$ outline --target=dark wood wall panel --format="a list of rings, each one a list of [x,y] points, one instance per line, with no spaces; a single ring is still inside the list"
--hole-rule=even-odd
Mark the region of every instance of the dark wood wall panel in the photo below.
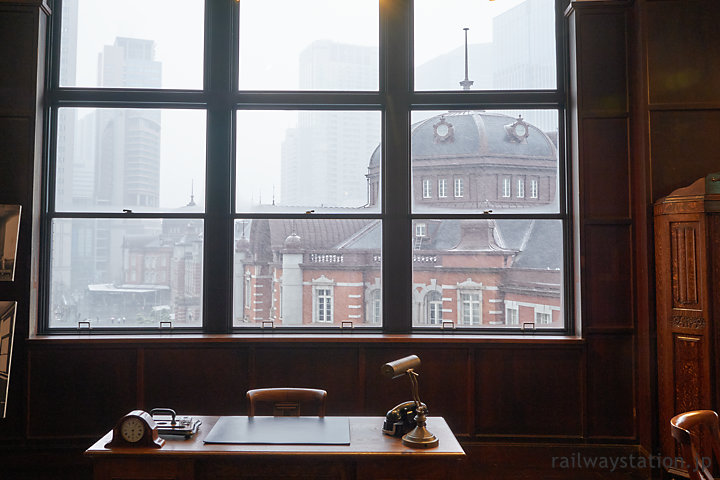
[[[578,67],[581,85],[580,92],[580,100],[583,113],[593,112],[624,113],[628,110],[626,53],[627,48],[626,29],[626,17],[623,6],[619,9],[611,12],[600,10],[592,11],[588,10],[587,15],[577,28],[579,54],[584,61],[580,61]]]
[[[720,23],[720,4],[715,0],[687,1],[678,0],[647,3],[647,27],[650,32],[658,33],[647,36],[647,54],[650,104],[720,102],[720,91],[717,87],[720,82],[720,43],[717,39],[717,28]]]
[[[20,114],[35,118],[36,69],[37,44],[35,36],[37,31],[37,14],[31,10],[20,10],[14,11],[5,7],[0,14],[0,63],[2,67],[0,71],[0,114]]]
[[[616,328],[632,328],[634,325],[632,307],[632,256],[631,229],[630,225],[586,225],[585,276],[583,325],[586,330]]]
[[[587,436],[592,437],[616,437],[628,439],[635,437],[634,406],[634,390],[635,365],[627,360],[633,358],[633,336],[625,334],[619,335],[594,335],[588,339],[587,376],[588,374],[587,403],[588,420],[587,425]]]
[[[28,419],[29,436],[50,437],[95,436],[100,432],[109,430],[120,416],[128,412],[128,407],[135,404],[137,396],[137,350],[130,348],[85,348],[81,349],[56,349],[31,352],[29,359],[29,379],[28,408],[31,413]]]
[[[239,415],[247,413],[245,393],[248,389],[249,381],[248,357],[247,348],[180,348],[154,349],[144,350],[143,376],[144,380],[144,401],[138,406],[147,409],[162,407],[169,407],[181,412],[216,415]],[[220,375],[214,371],[220,368],[224,372]]]
[[[310,347],[295,346],[291,348],[259,347],[255,348],[252,374],[254,378],[250,388],[274,387],[299,387],[320,388],[328,391],[327,408],[329,414],[356,414],[361,408],[360,384],[358,377],[359,366],[358,349],[354,347]]]
[[[398,403],[412,399],[409,379],[404,378],[391,379],[380,374],[380,368],[384,363],[413,354],[419,355],[422,363],[419,373],[419,392],[421,400],[427,404],[431,415],[442,415],[456,434],[468,435],[472,433],[468,420],[470,413],[469,399],[473,397],[472,387],[473,381],[469,374],[468,349],[433,348],[373,348],[366,351],[365,411],[375,414],[383,414]]]
[[[29,179],[33,169],[28,167],[32,164],[32,157],[34,120],[26,117],[0,117],[0,170],[2,174],[2,188],[0,192],[0,203],[18,203],[20,199],[26,198]],[[28,205],[24,205],[25,209],[22,213],[23,216],[29,214]]]
[[[630,183],[628,157],[628,124],[626,118],[585,118],[583,122],[584,137],[583,142],[583,150],[584,154],[583,169],[584,200],[586,205],[585,212],[587,216],[592,218],[605,217],[614,217],[629,218]]]
[[[674,190],[688,185],[711,172],[720,171],[720,163],[717,156],[720,151],[720,135],[715,134],[720,123],[720,110],[710,110],[662,111],[651,111],[650,116],[650,135],[652,162],[653,202],[669,194]]]
[[[490,348],[478,350],[476,373],[476,435],[526,435],[578,437],[582,435],[584,362],[582,349],[563,349],[546,347],[541,349],[535,348]]]

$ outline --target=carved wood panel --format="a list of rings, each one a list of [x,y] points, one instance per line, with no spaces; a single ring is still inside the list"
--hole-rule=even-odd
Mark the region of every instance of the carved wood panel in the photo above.
[[[682,412],[701,408],[703,403],[702,368],[702,337],[678,336],[674,338],[674,395],[675,412]]]
[[[698,222],[674,222],[670,224],[671,240],[671,270],[673,302],[673,308],[699,308],[698,275],[698,263],[697,238],[699,226]]]

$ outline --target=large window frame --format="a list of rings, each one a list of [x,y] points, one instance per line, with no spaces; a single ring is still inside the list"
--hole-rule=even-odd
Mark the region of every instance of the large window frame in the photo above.
[[[563,221],[564,278],[562,288],[564,329],[544,329],[542,333],[573,334],[571,238],[570,226],[569,163],[566,146],[566,75],[564,62],[566,47],[561,1],[555,3],[557,85],[556,89],[499,91],[413,91],[413,0],[380,1],[379,92],[273,91],[238,91],[238,52],[239,4],[231,0],[205,0],[203,90],[68,88],[59,86],[59,64],[61,21],[59,0],[49,33],[47,93],[45,106],[48,119],[44,145],[42,234],[41,239],[39,333],[73,333],[80,329],[49,328],[50,236],[52,221],[58,218],[192,218],[204,221],[203,303],[203,325],[199,328],[173,329],[179,333],[238,333],[233,326],[233,224],[238,219],[269,218],[307,218],[306,214],[264,214],[235,211],[236,144],[236,111],[257,109],[381,111],[382,117],[381,211],[377,213],[336,215],[317,213],[316,218],[370,218],[382,221],[382,299],[393,299],[382,301],[382,327],[367,329],[381,333],[437,332],[437,328],[412,327],[413,221],[452,218],[499,219],[515,217],[480,211],[437,214],[414,214],[412,210],[412,180],[410,160],[411,111],[416,110],[554,109],[558,111],[559,212],[532,214],[532,218]],[[54,210],[54,156],[59,107],[200,109],[206,112],[206,196],[204,213],[59,213]],[[513,329],[464,329],[459,324],[453,332],[478,334],[497,333],[524,333]],[[99,333],[152,333],[158,329],[95,329]],[[339,327],[315,328],[312,332],[337,331]]]

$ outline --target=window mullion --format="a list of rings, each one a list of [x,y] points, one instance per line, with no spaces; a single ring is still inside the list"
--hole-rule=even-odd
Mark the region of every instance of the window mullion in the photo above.
[[[383,318],[384,330],[388,332],[407,332],[411,329],[412,309],[411,227],[410,212],[410,179],[409,115],[412,56],[412,0],[407,0],[380,2],[381,28],[381,45],[383,60],[381,67],[382,87],[386,95],[386,104],[383,128],[384,169],[383,174],[383,210],[385,221],[383,227],[383,297],[384,313]]]
[[[231,211],[232,188],[234,175],[228,173],[234,171],[233,154],[233,111],[229,100],[233,87],[232,75],[233,69],[233,45],[236,40],[234,28],[234,18],[237,14],[236,5],[225,0],[207,0],[206,5],[205,40],[204,88],[208,107],[207,116],[207,134],[206,217],[205,224],[203,281],[204,289],[204,330],[213,333],[225,333],[230,331],[231,325],[232,285],[232,255],[233,235]]]

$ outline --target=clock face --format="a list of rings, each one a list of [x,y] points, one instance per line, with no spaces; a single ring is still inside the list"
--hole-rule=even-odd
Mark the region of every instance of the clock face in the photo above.
[[[124,440],[131,443],[135,443],[142,439],[145,433],[144,424],[142,420],[136,417],[128,417],[123,423],[121,427],[121,434]]]
[[[437,126],[437,127],[436,131],[438,136],[443,137],[447,136],[449,132],[449,128],[447,124],[443,123],[442,123]]]
[[[521,137],[525,136],[527,132],[527,128],[524,124],[519,124],[515,126],[515,132],[517,136]]]

